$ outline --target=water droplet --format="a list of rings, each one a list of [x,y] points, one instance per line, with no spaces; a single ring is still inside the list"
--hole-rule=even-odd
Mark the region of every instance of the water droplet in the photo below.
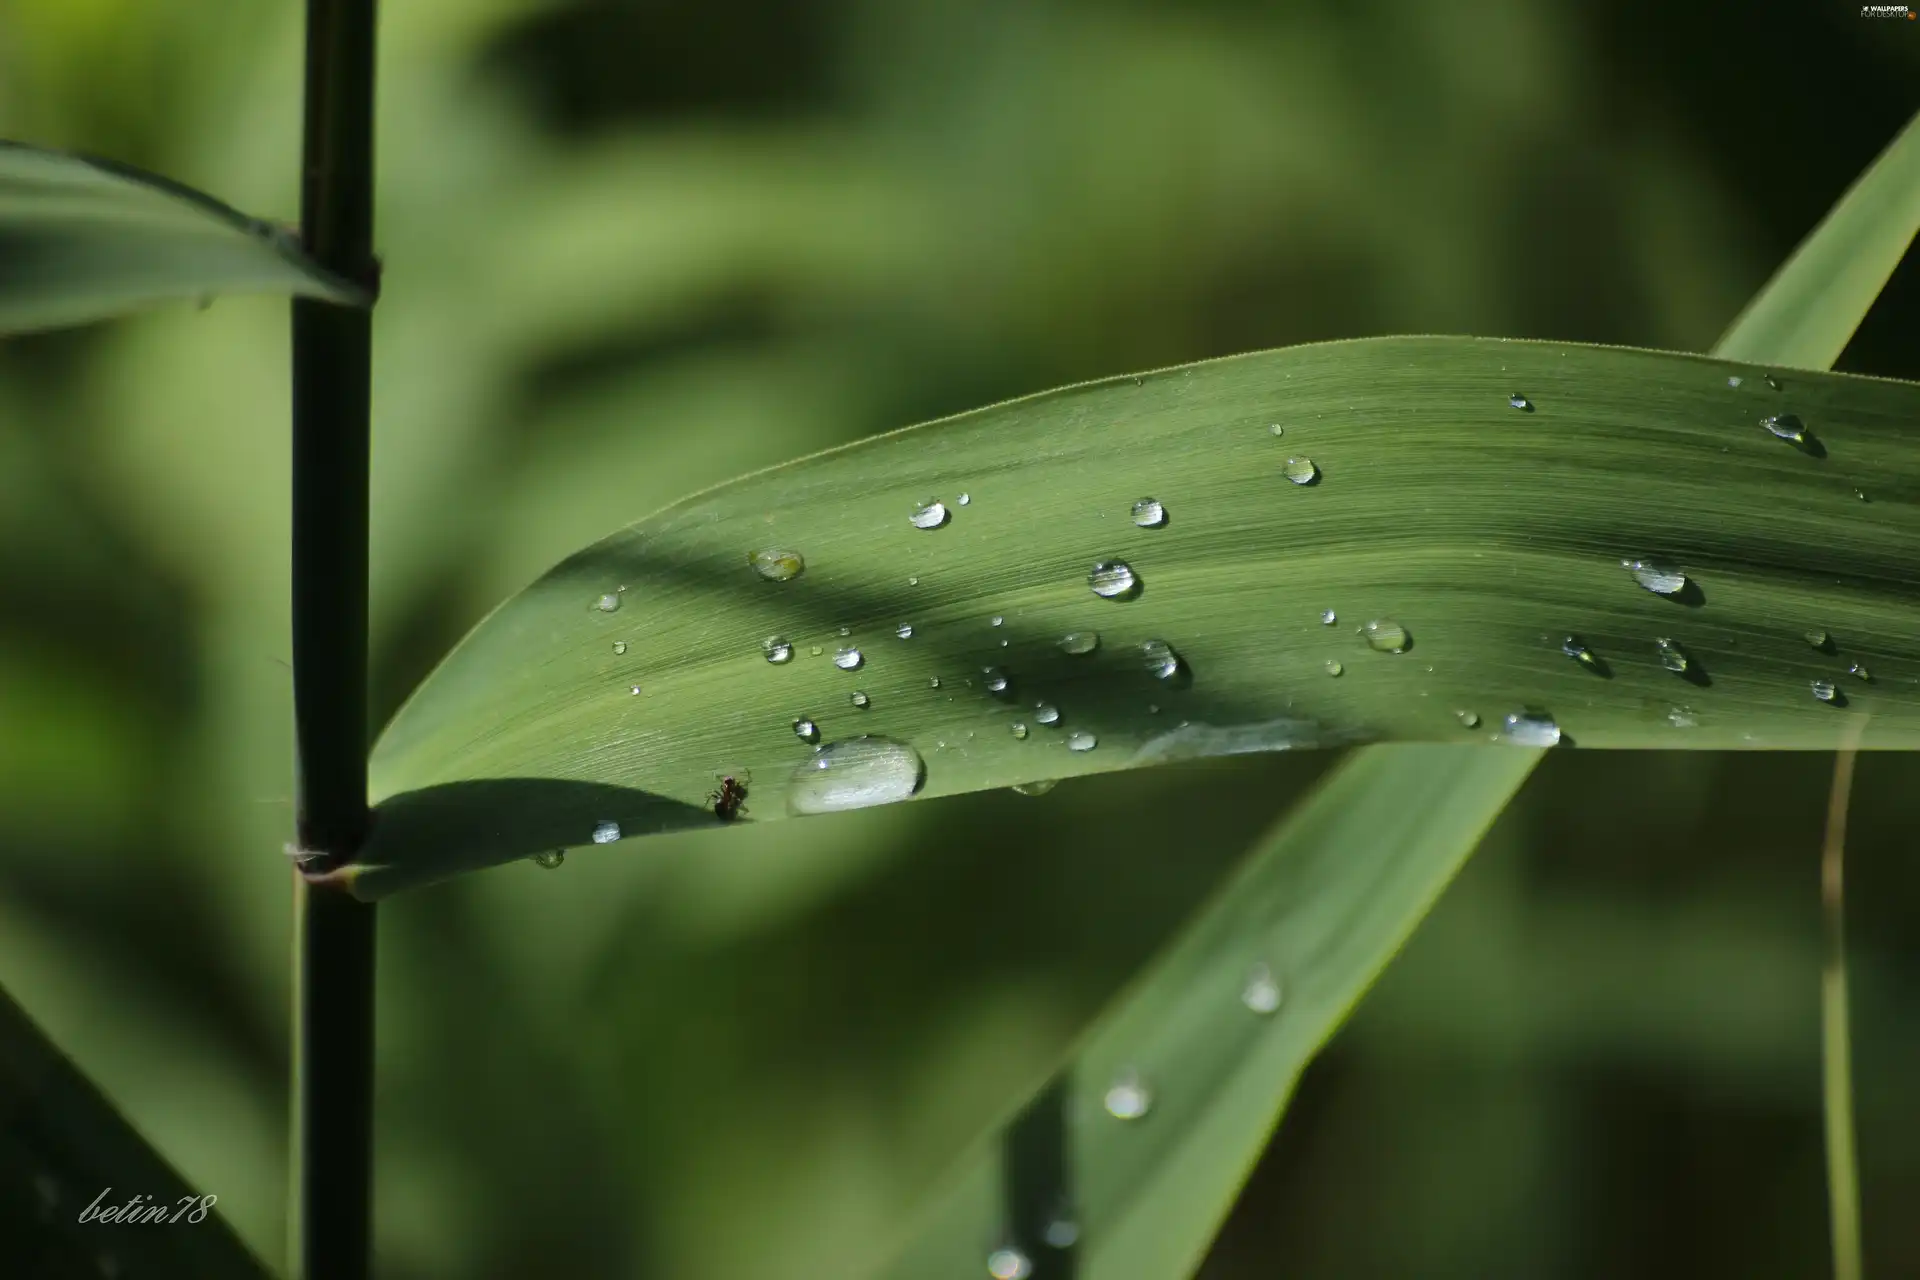
[[[1028,726],[1022,722],[1013,722],[1010,727],[1010,731],[1016,739],[1023,740],[1027,738],[1029,734]]]
[[[1505,735],[1514,745],[1539,747],[1552,747],[1558,745],[1561,739],[1561,732],[1551,715],[1543,710],[1528,708],[1520,712],[1508,714],[1503,722]]]
[[[599,596],[594,604],[594,608],[602,612],[613,612],[619,610],[622,602],[620,594],[609,592]]]
[[[1771,390],[1778,391],[1781,389],[1781,385],[1777,379],[1769,373],[1764,379]]]
[[[557,849],[533,854],[530,860],[543,869],[552,869],[557,868],[563,864],[565,857],[565,849]],[[614,833],[617,839],[617,826]]]
[[[1297,485],[1307,485],[1313,483],[1319,473],[1317,467],[1309,457],[1289,457],[1283,465],[1283,473],[1288,480]]]
[[[1026,1280],[1032,1274],[1032,1264],[1025,1254],[1015,1248],[1005,1247],[993,1251],[987,1258],[987,1271],[992,1280]]]
[[[1337,660],[1329,659],[1324,664],[1327,674],[1333,677],[1337,677],[1343,674],[1344,668],[1342,663]]]
[[[920,579],[916,576],[910,576],[908,579],[908,586],[918,586]]]
[[[1868,668],[1861,663],[1852,663],[1849,668],[1849,674],[1853,675],[1864,682],[1873,683],[1873,677]]]
[[[1043,779],[1020,784],[1014,784],[1010,789],[1020,794],[1028,796],[1039,796],[1047,794],[1057,785],[1057,780],[1051,779]]]
[[[1009,688],[1009,681],[1005,672],[995,667],[985,667],[982,672],[986,687],[989,692],[996,694],[1006,694]]]
[[[799,552],[785,549],[770,548],[751,551],[748,556],[748,561],[755,573],[765,580],[777,582],[788,581],[800,575],[804,569],[804,559]]]
[[[1804,633],[1804,637],[1809,646],[1818,651],[1831,653],[1835,647],[1829,633],[1823,630],[1809,630]]]
[[[1151,1110],[1152,1096],[1150,1088],[1136,1071],[1125,1069],[1117,1074],[1104,1095],[1104,1106],[1108,1113],[1118,1119],[1132,1120],[1144,1117]]]
[[[1077,752],[1085,752],[1096,748],[1098,740],[1095,734],[1085,730],[1077,730],[1070,734],[1067,740],[1067,745],[1070,750]]]
[[[864,663],[864,655],[857,647],[849,646],[842,646],[835,654],[834,663],[839,669],[851,671],[859,668]]]
[[[1835,703],[1839,697],[1838,691],[1831,681],[1815,680],[1810,683],[1813,696],[1818,700],[1827,703]]]
[[[591,832],[591,841],[596,844],[606,844],[618,841],[621,837],[621,829],[616,822],[609,820],[599,822]]]
[[[811,744],[819,742],[820,731],[816,723],[810,718],[802,717],[793,721],[792,726],[794,734],[804,742]]]
[[[627,642],[621,641],[615,641],[612,646],[613,652],[617,655],[623,655],[628,651],[628,646]]]
[[[1000,627],[1004,625],[1004,617],[1000,615],[996,615],[990,618],[990,626],[995,627]]]
[[[1643,588],[1654,593],[1669,596],[1682,592],[1687,586],[1687,577],[1675,567],[1662,561],[1651,559],[1633,559],[1620,562]]]
[[[1337,615],[1335,610],[1330,608],[1322,611],[1320,618],[1322,625],[1331,626],[1337,624]]]
[[[1590,669],[1597,669],[1600,660],[1578,635],[1568,635],[1563,638],[1561,645],[1561,652]]]
[[[933,689],[939,689],[941,686],[941,681],[938,676],[930,678],[929,687]]]
[[[1853,491],[1855,497],[1862,502],[1869,502],[1870,498],[1863,490],[1856,488]]]
[[[925,530],[935,529],[945,524],[949,518],[949,511],[941,501],[929,499],[916,505],[909,518],[914,527]]]
[[[634,685],[630,687],[630,696],[639,696],[642,692],[642,687],[639,685]]]
[[[1181,661],[1178,655],[1166,641],[1157,639],[1148,639],[1141,644],[1140,649],[1146,668],[1155,678],[1164,680],[1173,678],[1180,671]]]
[[[1684,674],[1691,668],[1690,657],[1679,643],[1669,638],[1660,637],[1655,639],[1655,646],[1661,665],[1671,672]]]
[[[904,800],[918,791],[925,779],[925,763],[911,746],[882,737],[858,737],[826,745],[795,769],[788,797],[789,812],[799,815],[843,811]]]
[[[870,698],[865,692],[856,690],[850,694],[850,702],[856,709],[867,709],[870,705]]]
[[[1099,647],[1100,639],[1097,631],[1070,632],[1062,637],[1058,643],[1060,648],[1069,655],[1081,656],[1092,653]]]
[[[1730,388],[1738,388],[1742,383],[1743,379],[1738,375],[1730,375],[1727,379],[1727,386]]]
[[[1521,394],[1517,393],[1510,395],[1509,403],[1512,408],[1525,412],[1533,412],[1534,407],[1531,401]]]
[[[849,627],[845,626],[838,627],[837,633],[840,637],[845,638],[851,636],[851,631]]]
[[[958,495],[956,501],[958,506],[969,506],[971,500],[969,494],[963,492]]]
[[[1132,520],[1135,525],[1142,528],[1155,528],[1166,524],[1166,513],[1162,504],[1156,499],[1150,497],[1137,500],[1132,507]]]
[[[1797,445],[1805,444],[1807,437],[1806,429],[1802,420],[1792,413],[1770,416],[1761,420],[1761,425],[1775,436]]]
[[[1410,636],[1401,625],[1391,619],[1375,619],[1364,624],[1359,630],[1369,647],[1379,652],[1394,653],[1405,652],[1410,646]]]
[[[1070,1248],[1076,1243],[1079,1237],[1079,1228],[1077,1223],[1064,1212],[1053,1218],[1044,1228],[1043,1238],[1050,1247],[1062,1250]]]
[[[1465,727],[1469,729],[1477,728],[1481,724],[1481,719],[1477,713],[1469,709],[1462,709],[1455,712],[1456,719]]]
[[[1059,709],[1053,705],[1042,702],[1036,704],[1034,717],[1037,722],[1044,725],[1052,725],[1058,723],[1061,717]]]
[[[904,640],[912,638],[914,631],[913,626],[909,623],[901,623],[896,627],[895,632],[897,638]]]
[[[1282,1001],[1281,987],[1266,964],[1260,963],[1253,967],[1241,991],[1241,1001],[1252,1012],[1267,1016],[1277,1011]]]
[[[1088,577],[1089,586],[1096,595],[1109,599],[1117,599],[1129,596],[1137,590],[1138,581],[1131,567],[1122,561],[1100,561],[1095,564]]]
[[[1696,713],[1690,706],[1674,705],[1669,710],[1667,717],[1668,722],[1675,728],[1691,728],[1697,725]]]
[[[1284,426],[1278,423],[1270,424],[1268,429],[1270,434],[1275,438],[1284,436]]]

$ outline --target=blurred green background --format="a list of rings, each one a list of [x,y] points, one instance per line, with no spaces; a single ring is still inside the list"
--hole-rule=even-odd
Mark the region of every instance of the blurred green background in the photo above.
[[[1451,331],[1702,349],[1920,103],[1920,31],[1837,2],[1060,0],[387,0],[382,49],[379,236],[387,282],[375,329],[375,699],[382,719],[468,625],[563,554],[668,501],[733,475],[876,431],[1083,378],[1318,338]],[[1328,759],[1302,754],[1078,781],[1041,798],[997,794],[575,852],[559,872],[513,866],[401,898],[382,908],[377,1196],[380,1273],[389,1277],[803,1277],[859,1275],[966,1138],[1004,1110]],[[1821,755],[1554,753],[1347,1029],[1319,1061],[1202,1274],[1208,1277],[1814,1275],[1828,1265],[1819,1104],[1817,850],[1832,760]],[[238,298],[0,346],[0,981],[270,1261],[284,1256],[290,828],[286,303]],[[295,215],[300,15],[295,0],[0,0],[0,135],[144,164],[265,215]],[[1919,765],[1880,754],[1862,762],[1848,850],[1868,1273],[1920,1275]],[[1840,367],[1920,378],[1920,263],[1906,264]]]

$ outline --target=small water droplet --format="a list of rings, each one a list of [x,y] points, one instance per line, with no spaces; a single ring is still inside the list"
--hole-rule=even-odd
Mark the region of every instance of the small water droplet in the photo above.
[[[557,868],[563,864],[565,857],[565,849],[557,849],[533,854],[530,860],[543,869],[552,869]]]
[[[956,501],[958,506],[969,506],[971,500],[969,494],[963,492],[958,495]]]
[[[1727,379],[1727,386],[1730,388],[1738,388],[1742,383],[1743,379],[1738,375],[1730,375]]]
[[[1873,677],[1869,670],[1864,664],[1854,663],[1849,666],[1849,673],[1864,682],[1873,683]]]
[[[1828,703],[1833,703],[1839,700],[1838,690],[1831,681],[1815,680],[1811,682],[1811,690],[1813,695],[1817,700]]]
[[[1166,513],[1163,505],[1156,499],[1150,497],[1140,499],[1132,505],[1132,520],[1135,525],[1142,528],[1156,528],[1166,524]]]
[[[867,709],[870,705],[870,698],[865,692],[856,690],[850,694],[850,702],[856,709]]]
[[[1691,668],[1690,657],[1679,643],[1669,638],[1660,637],[1655,639],[1655,648],[1662,666],[1672,672],[1684,674]]]
[[[1027,738],[1029,734],[1028,726],[1022,722],[1013,722],[1010,727],[1011,734],[1017,739],[1023,740]]]
[[[1364,624],[1359,630],[1369,647],[1376,651],[1390,653],[1403,653],[1410,647],[1410,636],[1403,626],[1390,619],[1375,619]]]
[[[996,615],[990,618],[990,626],[995,627],[1000,627],[1004,625],[1004,617],[1000,615]]]
[[[1042,702],[1036,704],[1034,717],[1037,722],[1043,725],[1052,725],[1058,723],[1061,718],[1061,714],[1058,708],[1050,704]]]
[[[622,600],[620,594],[610,592],[599,595],[594,604],[595,609],[602,612],[615,612],[621,607]]]
[[[621,641],[615,641],[612,646],[613,652],[617,655],[623,655],[628,651],[628,646],[627,642]]]
[[[1599,658],[1578,635],[1569,635],[1564,637],[1561,643],[1561,652],[1590,669],[1598,669]]]
[[[1770,389],[1778,392],[1781,388],[1781,384],[1772,374],[1767,374],[1764,379]]]
[[[908,579],[908,586],[915,586],[919,585],[919,578],[916,576],[910,576]]]
[[[1068,736],[1067,743],[1069,750],[1077,752],[1084,752],[1092,750],[1096,747],[1098,741],[1096,735],[1086,730],[1076,730]]]
[[[1049,793],[1057,784],[1057,780],[1051,779],[1042,779],[1020,784],[1016,784],[1010,788],[1017,793],[1028,796],[1039,796]]]
[[[987,1260],[987,1271],[992,1280],[1026,1280],[1032,1274],[1032,1264],[1025,1254],[1016,1248],[1004,1247],[990,1253]]]
[[[1131,567],[1122,561],[1100,561],[1095,564],[1088,576],[1089,586],[1096,595],[1109,599],[1125,598],[1137,591],[1138,581]]]
[[[1508,714],[1504,721],[1504,730],[1506,738],[1516,745],[1536,747],[1556,747],[1561,739],[1561,731],[1550,714],[1543,710],[1528,708],[1520,712]]]
[[[863,665],[864,656],[859,648],[851,646],[842,646],[835,654],[834,663],[838,668],[849,671],[857,669]]]
[[[817,644],[811,646],[809,651],[811,656],[816,657],[822,656],[824,650],[822,646]]]
[[[1829,633],[1823,630],[1809,630],[1804,633],[1804,637],[1809,646],[1818,651],[1827,652],[1832,652],[1835,647]]]
[[[1060,648],[1069,655],[1081,656],[1093,653],[1099,647],[1100,639],[1097,631],[1070,632],[1062,637],[1058,643]]]
[[[1297,485],[1307,485],[1313,483],[1319,473],[1317,467],[1309,457],[1289,457],[1283,465],[1283,473],[1288,480]]]
[[[1284,425],[1277,423],[1269,424],[1269,433],[1275,438],[1284,436]]]
[[[941,682],[940,678],[936,676],[931,678],[929,682],[929,687],[933,689],[939,689],[941,686]]]
[[[989,692],[996,694],[1007,694],[1009,687],[1009,681],[1005,672],[995,667],[985,667],[982,672],[984,679],[985,685]]]
[[[1798,416],[1790,413],[1770,416],[1761,420],[1761,425],[1776,437],[1798,445],[1806,443],[1807,435],[1804,424]]]
[[[896,627],[895,631],[896,637],[902,640],[910,639],[914,633],[914,629],[910,623],[901,623]]]
[[[1103,1099],[1105,1108],[1110,1115],[1123,1120],[1134,1120],[1144,1117],[1151,1109],[1152,1093],[1144,1079],[1133,1069],[1124,1069],[1117,1074],[1106,1091]]]
[[[811,744],[819,742],[820,736],[820,731],[816,723],[811,718],[804,717],[794,720],[792,726],[795,736],[804,742]]]
[[[1043,1238],[1050,1247],[1062,1250],[1070,1248],[1076,1243],[1079,1237],[1078,1223],[1064,1212],[1054,1217],[1044,1228]]]
[[[1141,644],[1140,649],[1146,668],[1155,678],[1164,680],[1173,678],[1180,671],[1181,661],[1178,655],[1166,641],[1157,639],[1148,639]]]
[[[1280,985],[1266,964],[1260,963],[1253,967],[1241,991],[1241,1001],[1252,1012],[1267,1016],[1277,1011],[1282,1001],[1282,993]]]
[[[1509,403],[1512,408],[1525,412],[1534,412],[1534,406],[1531,401],[1521,394],[1515,393],[1509,397]]]
[[[1667,717],[1668,722],[1675,728],[1691,728],[1697,725],[1696,713],[1690,706],[1674,705],[1669,710]]]
[[[945,524],[949,518],[949,511],[941,501],[929,499],[916,505],[909,517],[910,522],[914,527],[925,530],[935,529]]]
[[[634,685],[630,687],[630,696],[639,696],[642,692],[642,687],[639,685]]]
[[[765,580],[777,582],[788,581],[800,575],[804,569],[804,558],[799,552],[786,549],[769,548],[752,551],[748,555],[748,562],[755,573]]]
[[[925,779],[925,762],[911,746],[882,737],[857,737],[824,746],[795,769],[787,798],[790,812],[797,815],[826,813],[862,808],[907,799],[919,790]]]
[[[1469,729],[1477,728],[1481,724],[1481,719],[1477,712],[1467,709],[1462,709],[1455,712],[1456,719],[1465,727]]]
[[[1684,573],[1668,563],[1653,559],[1624,559],[1619,563],[1630,572],[1640,586],[1653,593],[1669,596],[1682,592],[1687,587],[1687,579]]]
[[[1325,662],[1324,666],[1328,676],[1337,677],[1343,674],[1344,668],[1342,663],[1337,660],[1330,659]]]
[[[1337,624],[1337,614],[1335,610],[1329,608],[1322,611],[1320,618],[1322,625],[1331,626]]]
[[[596,844],[606,844],[618,841],[621,837],[621,829],[616,822],[609,820],[599,822],[591,832],[591,841]]]

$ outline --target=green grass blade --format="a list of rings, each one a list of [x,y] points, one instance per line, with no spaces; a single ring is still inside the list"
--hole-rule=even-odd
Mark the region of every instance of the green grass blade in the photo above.
[[[1730,359],[1814,369],[1828,369],[1837,359],[1920,229],[1920,115],[1916,115],[1828,214],[1734,322],[1716,346],[1715,353]]]
[[[303,254],[292,234],[246,216],[205,195],[139,170],[14,143],[0,143],[0,333],[15,333],[94,321],[170,300],[206,298],[220,293],[283,292],[357,305],[369,301],[364,290],[321,269]]]
[[[91,1083],[54,1048],[13,1001],[0,992],[0,1233],[8,1266],[21,1275],[132,1275],[168,1280],[261,1280],[272,1274],[249,1253],[219,1215],[217,1202],[197,1221],[203,1193],[218,1196],[219,1188],[191,1188],[125,1121]],[[149,1215],[163,1208],[171,1221],[151,1217],[82,1222],[81,1215],[100,1197],[96,1212],[127,1206],[136,1195],[144,1197],[134,1211]]]
[[[1080,1280],[1159,1280],[1191,1273],[1257,1159],[1302,1069],[1389,961],[1536,763],[1541,752],[1398,745],[1355,753],[1253,851],[1247,863],[1090,1034],[1058,1091],[1022,1119],[1009,1174],[1003,1178],[996,1149],[978,1151],[886,1275],[901,1280],[971,1280],[985,1272],[989,1251],[1011,1245],[1027,1254],[1035,1279],[1071,1275]],[[1151,1107],[1138,1119],[1118,1119],[1108,1111],[1108,1091],[1131,1073],[1147,1088]],[[1022,1172],[1022,1150],[1048,1150],[1063,1151],[1063,1186],[1050,1193]],[[1076,1246],[1065,1251],[1046,1244],[1048,1218],[1056,1212],[1077,1227]],[[1277,983],[1278,1005],[1266,1014],[1259,990],[1262,975]],[[1049,1145],[1034,1128],[1065,1126]]]
[[[719,773],[749,778],[748,817],[780,818],[814,753],[791,726],[809,716],[830,741],[882,734],[916,750],[927,797],[1212,754],[1375,741],[1487,742],[1523,707],[1542,706],[1581,747],[1816,748],[1838,744],[1844,703],[1871,714],[1866,748],[1920,745],[1920,390],[1920,385],[1802,372],[1770,385],[1756,367],[1664,352],[1460,338],[1396,338],[1306,346],[1073,387],[878,438],[750,476],[685,501],[573,556],[486,619],[418,690],[381,737],[371,766],[380,815],[357,888],[367,895],[588,839],[603,822],[627,836],[717,821],[706,802]],[[1135,599],[1104,600],[1088,589],[1089,568],[1106,557],[1129,561],[1144,587]],[[1620,561],[1667,556],[1689,580],[1671,597],[1642,589]],[[755,549],[797,549],[807,565],[792,581],[763,581],[747,563]],[[1380,653],[1356,631],[1378,618],[1404,625],[1412,648]],[[950,505],[945,527],[909,524],[916,500],[938,495]],[[1136,528],[1129,508],[1147,494],[1167,505],[1164,527]],[[1809,428],[1798,448],[1760,425],[1787,412]],[[1159,680],[1141,645],[1167,642],[1182,664]],[[1296,486],[1282,474],[1288,457],[1313,459],[1318,482]],[[761,639],[778,632],[796,646],[790,663],[768,663]],[[1064,653],[1064,634],[1097,630],[1097,652]],[[1664,666],[1659,638],[1679,644],[1686,670]],[[1562,652],[1569,635],[1590,646],[1590,664]],[[843,645],[861,651],[856,670],[832,660]]]

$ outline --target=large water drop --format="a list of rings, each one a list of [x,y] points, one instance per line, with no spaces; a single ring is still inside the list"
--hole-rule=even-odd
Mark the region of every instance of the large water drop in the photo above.
[[[1393,653],[1405,652],[1410,646],[1410,636],[1404,627],[1390,619],[1375,619],[1364,624],[1360,629],[1360,633],[1370,648],[1380,652]]]
[[[1081,656],[1093,653],[1099,647],[1100,637],[1096,631],[1070,632],[1060,639],[1059,646],[1064,652],[1070,655]]]
[[[927,530],[939,528],[949,520],[949,512],[945,505],[937,500],[927,500],[916,505],[909,517],[910,523],[916,528]]]
[[[925,763],[913,747],[881,736],[846,739],[821,748],[794,770],[788,796],[788,811],[799,816],[863,808],[907,799],[919,790],[925,779]]]
[[[1508,714],[1504,721],[1504,730],[1506,738],[1515,745],[1535,747],[1556,747],[1562,739],[1561,731],[1551,715],[1543,710],[1529,708],[1520,712]]]
[[[1100,561],[1095,564],[1088,576],[1089,586],[1096,595],[1109,599],[1126,598],[1138,589],[1138,579],[1129,565],[1122,561]]]
[[[1133,504],[1131,513],[1133,522],[1136,526],[1143,528],[1156,528],[1165,524],[1167,517],[1163,504],[1156,499],[1149,497],[1140,499]]]
[[[804,559],[800,552],[786,549],[768,548],[753,551],[748,554],[748,562],[755,573],[765,580],[777,582],[788,581],[800,575],[804,569]]]

